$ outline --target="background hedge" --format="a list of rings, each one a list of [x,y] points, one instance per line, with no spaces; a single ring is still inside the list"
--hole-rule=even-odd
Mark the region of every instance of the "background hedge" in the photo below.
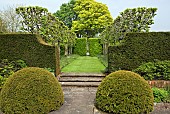
[[[89,43],[89,46],[90,56],[98,56],[96,55],[102,54],[102,46],[100,42],[102,40],[99,38],[90,38],[88,39]],[[86,50],[86,38],[78,38],[77,37],[76,42],[74,49],[74,54],[79,54],[77,55],[85,56],[87,51]]]
[[[0,34],[0,59],[7,59],[11,61],[20,59],[25,61],[28,66],[41,67],[46,67],[55,68],[55,48],[44,43],[43,42],[39,36],[31,34]]]
[[[170,32],[151,32],[149,33],[129,33],[126,35],[124,44],[123,44],[119,46],[115,46],[109,47],[109,53],[108,64],[109,72],[111,72],[119,69],[132,70],[136,68],[140,65],[147,62],[152,62],[156,60],[170,60]]]
[[[86,54],[86,38],[77,38],[76,40],[76,44],[75,44],[73,53],[76,54],[80,55],[81,56],[85,56]]]

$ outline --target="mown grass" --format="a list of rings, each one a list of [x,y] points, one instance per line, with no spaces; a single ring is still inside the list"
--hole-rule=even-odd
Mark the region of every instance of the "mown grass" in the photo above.
[[[80,72],[93,73],[102,73],[100,72],[104,71],[105,67],[100,61],[97,57],[82,56],[80,57],[79,57],[69,64],[62,69],[62,72],[75,72],[82,73]]]

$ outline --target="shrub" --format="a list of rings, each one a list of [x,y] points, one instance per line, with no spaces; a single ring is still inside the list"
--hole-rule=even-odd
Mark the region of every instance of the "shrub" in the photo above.
[[[4,77],[5,78],[7,78],[15,72],[23,68],[27,67],[26,63],[22,60],[10,61],[7,59],[3,59],[1,60],[0,61],[0,75]]]
[[[121,71],[117,71],[110,74],[103,79],[101,84],[99,86],[96,95],[96,107],[101,110],[105,112],[117,114],[128,114],[132,113],[136,114],[143,113],[148,113],[152,111],[153,109],[153,101],[154,103],[153,93],[148,83],[139,75],[130,71],[119,70]]]
[[[0,102],[0,110],[6,114],[11,114],[15,113],[20,114],[46,114],[51,111],[56,110],[62,105],[64,100],[63,93],[61,86],[57,80],[51,73],[44,69],[35,67],[29,67],[18,71],[8,78],[8,79],[1,91]]]
[[[154,102],[158,103],[162,102],[166,102],[166,100],[168,96],[168,92],[166,90],[159,88],[152,88],[154,97]]]
[[[0,75],[0,92],[4,84],[7,79],[8,78],[5,78]]]
[[[170,80],[170,61],[166,60],[165,61],[161,61],[151,62],[145,63],[141,65],[136,69],[133,71],[139,74],[147,80]]]

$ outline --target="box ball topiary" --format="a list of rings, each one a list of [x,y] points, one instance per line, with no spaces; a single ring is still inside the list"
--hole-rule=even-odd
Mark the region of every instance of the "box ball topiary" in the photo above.
[[[153,106],[154,100],[153,93],[150,86],[149,85],[144,79],[144,78],[137,74],[130,71],[120,70],[110,74],[103,79],[97,90],[96,95],[96,100],[95,104],[98,109],[105,112],[116,114],[145,114],[150,112],[153,110]]]
[[[63,92],[61,86],[53,74],[44,69],[35,67],[29,67],[18,71],[15,73],[8,79],[0,93],[0,110],[6,114],[47,114],[51,111],[53,111],[59,109],[61,105],[62,105],[64,101],[64,97]]]

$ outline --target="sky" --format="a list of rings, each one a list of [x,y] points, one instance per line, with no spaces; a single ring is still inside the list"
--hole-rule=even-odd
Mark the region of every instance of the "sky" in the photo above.
[[[157,14],[154,18],[154,25],[152,25],[150,30],[153,31],[170,31],[170,0],[97,0],[95,1],[100,2],[107,5],[110,12],[114,20],[121,12],[128,8],[145,7],[151,7],[158,8]],[[14,6],[18,5],[27,6],[39,6],[47,8],[49,11],[49,12],[53,13],[57,11],[63,3],[67,3],[71,0],[0,0],[0,10],[4,10],[7,9],[8,6]]]

